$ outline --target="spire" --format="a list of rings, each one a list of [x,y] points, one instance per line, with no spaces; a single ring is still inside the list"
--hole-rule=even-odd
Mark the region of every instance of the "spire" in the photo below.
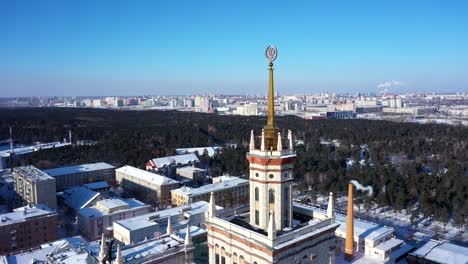
[[[208,211],[208,216],[211,217],[215,217],[216,215],[216,206],[215,201],[214,192],[211,192],[210,197],[210,199]]]
[[[186,229],[186,233],[184,245],[186,246],[190,246],[192,242],[191,239],[190,231],[190,227],[188,223]]]
[[[169,216],[168,219],[167,227],[166,232],[167,235],[172,235],[173,233],[173,229],[171,220],[171,216]]]
[[[335,217],[334,208],[333,193],[331,192],[330,191],[329,196],[327,211],[327,217],[329,218],[333,218]]]
[[[262,129],[261,142],[261,151],[265,151],[265,133],[264,129]]]
[[[282,151],[282,143],[281,134],[279,131],[278,134],[277,149],[278,151]]]
[[[270,214],[269,221],[267,229],[268,237],[271,241],[272,240],[276,238],[276,229],[274,217],[274,211],[271,211]]]
[[[102,233],[101,244],[100,246],[99,259],[102,260],[106,257],[107,253],[107,248],[106,239],[104,233]]]
[[[289,149],[293,150],[293,138],[292,131],[290,130],[288,130],[288,137]]]
[[[254,130],[251,130],[250,143],[249,148],[250,146],[250,150],[254,150],[255,148],[254,132]]]
[[[124,261],[120,247],[120,244],[118,244],[117,247],[117,249],[115,261],[116,264],[123,264],[124,262]]]
[[[274,86],[273,69],[274,71],[273,65],[273,61],[276,60],[277,56],[277,48],[274,46],[268,46],[266,50],[266,56],[269,62],[269,83],[268,104],[268,113],[267,126],[274,129]]]

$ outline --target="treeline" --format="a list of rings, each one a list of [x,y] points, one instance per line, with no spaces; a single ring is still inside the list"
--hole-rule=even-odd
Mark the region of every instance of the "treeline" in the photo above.
[[[355,179],[374,188],[373,197],[363,196],[364,207],[369,207],[371,199],[382,205],[389,205],[398,210],[408,208],[443,221],[454,219],[460,224],[465,223],[468,212],[468,127],[431,124],[400,123],[385,121],[357,120],[304,120],[294,116],[276,117],[278,127],[284,136],[288,129],[292,129],[296,137],[305,143],[297,148],[298,157],[295,166],[295,177],[301,189],[305,190],[310,187],[317,192],[328,192],[345,193],[348,180]],[[143,168],[145,162],[152,158],[175,154],[175,148],[218,145],[224,146],[222,154],[211,159],[202,156],[212,175],[227,173],[234,175],[248,175],[248,164],[245,158],[251,129],[255,130],[257,136],[266,122],[266,117],[227,116],[188,112],[166,111],[129,111],[85,109],[50,108],[0,109],[0,139],[8,139],[8,127],[13,125],[15,141],[22,143],[57,141],[68,137],[68,130],[72,131],[73,140],[97,140],[97,144],[93,146],[77,146],[36,152],[18,161],[44,168],[73,164],[103,161],[119,166],[127,164]],[[340,146],[319,144],[321,139],[339,140]],[[348,159],[352,159],[356,162],[351,166]],[[232,144],[238,147],[225,147]]]

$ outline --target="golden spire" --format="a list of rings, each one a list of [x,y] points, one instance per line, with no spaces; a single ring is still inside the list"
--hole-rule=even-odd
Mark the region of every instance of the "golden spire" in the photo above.
[[[272,127],[274,127],[274,87],[273,68],[273,64],[271,61],[269,64],[269,85],[268,104],[268,113],[267,126]]]
[[[264,138],[265,150],[268,151],[273,150],[277,150],[278,133],[278,129],[274,125],[274,113],[275,115],[274,106],[274,91],[273,62],[277,57],[277,50],[275,46],[268,46],[266,50],[266,56],[269,61],[269,83],[268,106],[268,111],[267,124],[264,128]]]

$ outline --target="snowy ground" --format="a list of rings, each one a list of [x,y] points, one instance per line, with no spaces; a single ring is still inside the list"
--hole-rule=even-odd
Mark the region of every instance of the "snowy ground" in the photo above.
[[[363,207],[360,208],[355,205],[355,217],[357,217],[380,224],[390,226],[395,228],[397,236],[407,241],[414,237],[414,233],[417,232],[440,239],[449,240],[457,244],[464,246],[468,246],[468,231],[466,227],[461,230],[451,223],[444,225],[443,223],[435,221],[431,218],[425,218],[420,214],[417,220],[418,224],[418,227],[413,226],[410,221],[411,213],[404,210],[400,212],[396,212],[389,208],[383,208],[375,205],[369,212],[366,212]],[[337,211],[346,214],[347,202],[347,197],[343,196],[336,199],[335,207]],[[313,205],[326,209],[328,201],[328,197],[323,196],[319,196],[315,204]]]

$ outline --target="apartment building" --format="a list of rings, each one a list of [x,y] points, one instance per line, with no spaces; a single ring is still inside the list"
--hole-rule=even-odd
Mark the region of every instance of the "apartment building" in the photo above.
[[[43,205],[31,205],[18,208],[13,212],[0,215],[0,255],[5,255],[14,252],[35,247],[47,242],[57,239],[57,225],[58,217],[55,211]]]
[[[34,204],[43,204],[50,208],[55,209],[57,208],[56,190],[56,180],[52,177],[33,166],[22,166],[20,167],[16,167],[13,172],[14,180],[14,189],[16,193],[15,201],[16,207]]]

